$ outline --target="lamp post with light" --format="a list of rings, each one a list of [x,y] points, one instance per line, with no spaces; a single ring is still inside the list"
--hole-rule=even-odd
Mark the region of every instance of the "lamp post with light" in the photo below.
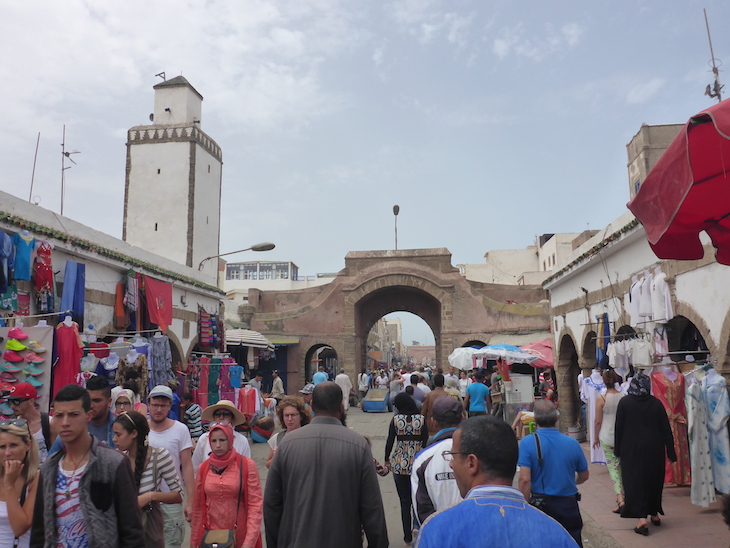
[[[263,243],[256,244],[248,248],[244,249],[211,256],[206,258],[201,261],[198,267],[199,272],[202,269],[205,262],[211,259],[229,255],[244,252],[249,250],[258,252],[271,250],[275,248],[275,244],[270,242],[261,242]]]

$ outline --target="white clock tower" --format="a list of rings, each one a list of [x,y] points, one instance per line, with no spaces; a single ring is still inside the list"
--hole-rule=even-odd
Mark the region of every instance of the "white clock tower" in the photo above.
[[[203,98],[182,75],[155,85],[155,102],[151,125],[133,127],[128,131],[125,190],[123,238],[128,243],[194,268],[204,259],[219,254],[222,165],[221,149],[201,128],[201,108]],[[218,261],[212,260],[203,264],[203,272],[217,280]]]

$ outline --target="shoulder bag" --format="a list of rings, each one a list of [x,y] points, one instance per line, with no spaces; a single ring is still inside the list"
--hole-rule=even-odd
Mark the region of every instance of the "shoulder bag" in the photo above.
[[[536,496],[533,494],[530,498],[529,503],[536,508],[546,513],[547,513],[547,499],[543,496]],[[536,431],[533,435],[535,440],[538,460],[538,467],[542,468],[544,460],[540,440]],[[543,491],[542,495],[544,495],[544,475],[540,477]]]
[[[144,530],[145,546],[160,546],[164,545],[164,519],[159,502],[151,502],[141,509],[143,530]],[[151,456],[153,467],[153,484],[152,491],[159,491],[158,463],[159,449],[151,448]]]
[[[208,529],[207,525],[204,526],[204,533],[200,544],[200,548],[236,548],[236,532],[243,487],[243,467],[248,464],[240,456],[239,463],[239,491],[236,512],[236,518],[233,529],[218,529],[212,530]],[[207,521],[207,511],[206,513],[206,523]]]

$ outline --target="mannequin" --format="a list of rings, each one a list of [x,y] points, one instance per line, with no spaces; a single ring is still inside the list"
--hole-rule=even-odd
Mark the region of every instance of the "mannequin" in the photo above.
[[[118,368],[119,356],[114,352],[110,352],[108,357],[101,360],[106,370],[110,370]]]
[[[582,401],[586,403],[586,410],[587,414],[589,439],[591,449],[590,458],[592,463],[606,464],[606,459],[605,454],[600,444],[596,446],[595,442],[599,433],[595,431],[594,424],[595,411],[597,398],[606,392],[606,388],[600,370],[594,368],[590,376],[582,380],[580,391],[580,397]]]
[[[73,323],[73,321],[71,315],[68,315],[64,318],[63,323],[66,327],[72,327]]]
[[[132,350],[129,351],[126,356],[127,361],[131,364],[135,362],[136,361],[139,354],[136,349],[135,350],[133,346]]]
[[[672,365],[667,365],[659,367],[661,371],[666,378],[672,382],[673,382],[677,379],[678,375],[676,368],[676,366]]]

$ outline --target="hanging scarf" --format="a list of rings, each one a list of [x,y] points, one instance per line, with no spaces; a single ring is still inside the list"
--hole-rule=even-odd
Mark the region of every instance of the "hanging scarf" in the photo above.
[[[224,470],[238,457],[238,453],[234,449],[234,435],[232,427],[229,425],[217,425],[210,429],[208,441],[210,446],[213,434],[216,430],[220,430],[224,432],[229,442],[229,451],[220,457],[217,457],[212,451],[208,458],[211,469],[220,471]]]
[[[627,393],[631,396],[641,397],[649,395],[651,390],[651,381],[649,377],[639,372],[631,381]]]

